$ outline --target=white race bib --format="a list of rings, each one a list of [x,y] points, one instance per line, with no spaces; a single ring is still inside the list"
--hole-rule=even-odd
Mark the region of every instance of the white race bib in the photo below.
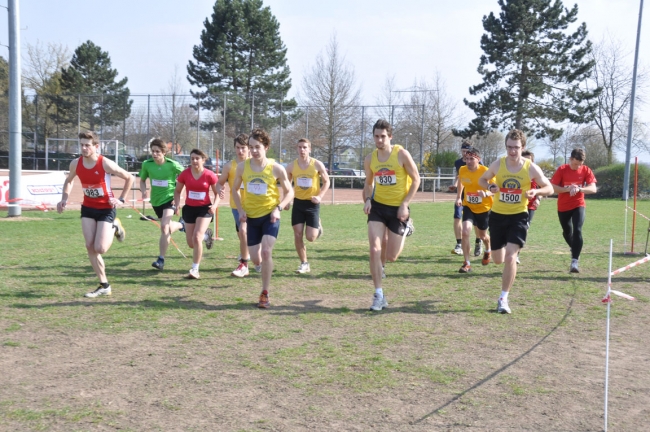
[[[206,192],[188,191],[188,198],[193,200],[202,201],[206,198]]]
[[[298,177],[297,180],[297,186],[307,189],[312,187],[312,181],[313,179],[309,177]]]
[[[466,196],[466,201],[470,204],[481,204],[482,202],[482,197],[477,193],[467,193]]]
[[[246,192],[249,193],[256,195],[266,195],[267,191],[267,184],[263,182],[249,182],[247,185]]]
[[[93,198],[99,198],[104,196],[104,193],[103,188],[99,187],[88,186],[90,187],[83,188],[83,192],[86,197]]]
[[[379,171],[375,173],[375,181],[378,185],[385,186],[391,186],[396,185],[396,175],[394,171],[383,170],[385,171]]]
[[[162,187],[167,188],[168,186],[168,180],[156,180],[152,179],[152,185],[158,187]]]
[[[499,201],[508,204],[517,204],[522,202],[522,190],[518,189],[510,189],[500,188]]]

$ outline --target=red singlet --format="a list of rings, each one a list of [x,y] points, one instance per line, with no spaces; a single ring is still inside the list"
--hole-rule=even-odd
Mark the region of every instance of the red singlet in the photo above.
[[[110,209],[114,207],[108,201],[114,196],[111,187],[111,175],[104,170],[103,163],[103,156],[99,155],[95,166],[89,169],[85,168],[83,164],[83,157],[79,157],[76,169],[76,173],[81,182],[84,195],[83,206],[96,209]]]

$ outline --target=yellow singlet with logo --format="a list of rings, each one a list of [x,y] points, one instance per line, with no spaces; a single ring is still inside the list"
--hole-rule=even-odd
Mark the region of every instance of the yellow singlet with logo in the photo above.
[[[488,211],[492,208],[493,202],[492,196],[486,197],[481,197],[478,193],[479,190],[485,190],[480,187],[478,180],[489,168],[480,164],[477,169],[473,172],[466,166],[462,166],[459,170],[459,178],[464,188],[464,194],[463,205],[468,207],[473,213],[478,214],[484,213]]]
[[[280,196],[276,179],[273,174],[274,159],[268,159],[267,164],[261,172],[254,172],[251,168],[251,159],[247,159],[244,163],[244,168],[242,177],[242,181],[245,186],[246,196],[246,200],[242,205],[248,217],[257,218],[270,214],[280,201]]]
[[[374,177],[375,190],[374,195],[374,200],[382,204],[392,206],[400,206],[410,187],[412,182],[411,178],[403,167],[398,163],[398,155],[399,151],[402,147],[398,145],[394,145],[390,155],[386,162],[380,162],[378,159],[378,151],[377,149],[372,152],[370,167]]]
[[[294,190],[295,198],[302,200],[309,200],[320,193],[320,175],[315,166],[315,158],[310,158],[308,167],[304,170],[300,168],[298,161],[295,159],[292,170],[292,174],[294,185]]]
[[[501,157],[500,162],[499,169],[495,177],[496,183],[499,187],[499,191],[495,198],[492,208],[493,212],[506,215],[519,214],[527,211],[528,201],[525,192],[531,189],[531,183],[529,171],[531,161],[525,158],[523,166],[517,173],[511,173],[506,166],[506,157]]]
[[[235,179],[236,169],[238,164],[237,160],[232,160],[231,163],[227,181],[230,191],[232,191],[233,184]],[[246,194],[243,181],[240,190],[240,194],[242,205],[244,204]],[[230,207],[236,210],[236,204],[235,204],[231,193],[230,198]]]

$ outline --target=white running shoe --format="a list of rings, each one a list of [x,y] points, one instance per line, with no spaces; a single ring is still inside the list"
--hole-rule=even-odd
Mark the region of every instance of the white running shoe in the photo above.
[[[406,223],[406,227],[407,233],[406,231],[406,236],[410,236],[414,233],[415,229],[414,228],[414,224],[412,218],[409,218]]]
[[[193,268],[189,270],[189,273],[184,277],[187,279],[200,279],[200,277],[199,270]]]
[[[520,261],[519,256],[517,256],[516,260],[516,264],[519,264],[517,265],[521,264]]]
[[[206,247],[208,250],[212,248],[213,244],[213,232],[211,228],[208,228],[205,233],[204,235],[204,239],[206,246]]]
[[[308,262],[302,262],[296,271],[296,273],[302,274],[311,272],[310,271],[310,266]]]
[[[248,265],[243,263],[240,263],[238,267],[231,273],[232,276],[242,278],[249,275],[249,272]]]
[[[384,308],[388,306],[387,300],[385,296],[383,296],[379,297],[377,293],[375,293],[373,299],[373,303],[371,307],[370,308],[371,311],[380,311]]]
[[[255,265],[254,268],[256,272],[261,273],[262,269],[262,264],[258,264],[260,265]]]
[[[109,296],[111,295],[111,289],[110,284],[107,288],[103,288],[100,284],[97,289],[91,292],[86,293],[83,297],[92,298],[96,298],[96,297],[104,295]]]
[[[113,225],[115,229],[115,236],[119,242],[123,242],[125,238],[126,234],[125,230],[119,218],[116,217],[114,220]]]
[[[570,267],[570,273],[580,273],[580,271],[578,265],[578,260],[576,259],[572,259]]]
[[[511,314],[511,310],[509,307],[507,299],[502,299],[501,297],[498,301],[497,308],[497,313],[506,314]]]
[[[479,256],[483,253],[483,248],[482,241],[477,242],[479,243],[475,243],[474,254],[474,256],[478,257]]]
[[[386,277],[385,269],[383,265],[382,267],[382,279],[385,279]]]
[[[451,253],[454,254],[459,255],[463,255],[462,247],[460,244],[456,244],[455,248],[453,249]]]
[[[319,218],[319,223],[317,239],[318,239],[322,236],[324,231],[322,225],[321,221]]]

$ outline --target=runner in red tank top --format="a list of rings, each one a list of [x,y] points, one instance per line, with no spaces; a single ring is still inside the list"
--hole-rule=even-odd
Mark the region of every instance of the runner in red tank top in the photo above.
[[[79,134],[82,156],[70,164],[70,170],[63,187],[62,199],[57,205],[57,210],[59,214],[65,210],[68,197],[72,189],[74,177],[80,177],[84,194],[84,199],[81,209],[81,215],[82,229],[90,262],[100,282],[98,288],[84,295],[92,299],[101,295],[111,295],[111,288],[106,276],[104,262],[101,255],[107,252],[111,245],[114,237],[121,241],[125,239],[125,232],[119,219],[115,217],[115,207],[123,202],[133,184],[133,177],[114,162],[98,154],[100,142],[95,132],[90,131]],[[111,173],[125,180],[125,184],[119,199],[114,197],[110,184]]]

